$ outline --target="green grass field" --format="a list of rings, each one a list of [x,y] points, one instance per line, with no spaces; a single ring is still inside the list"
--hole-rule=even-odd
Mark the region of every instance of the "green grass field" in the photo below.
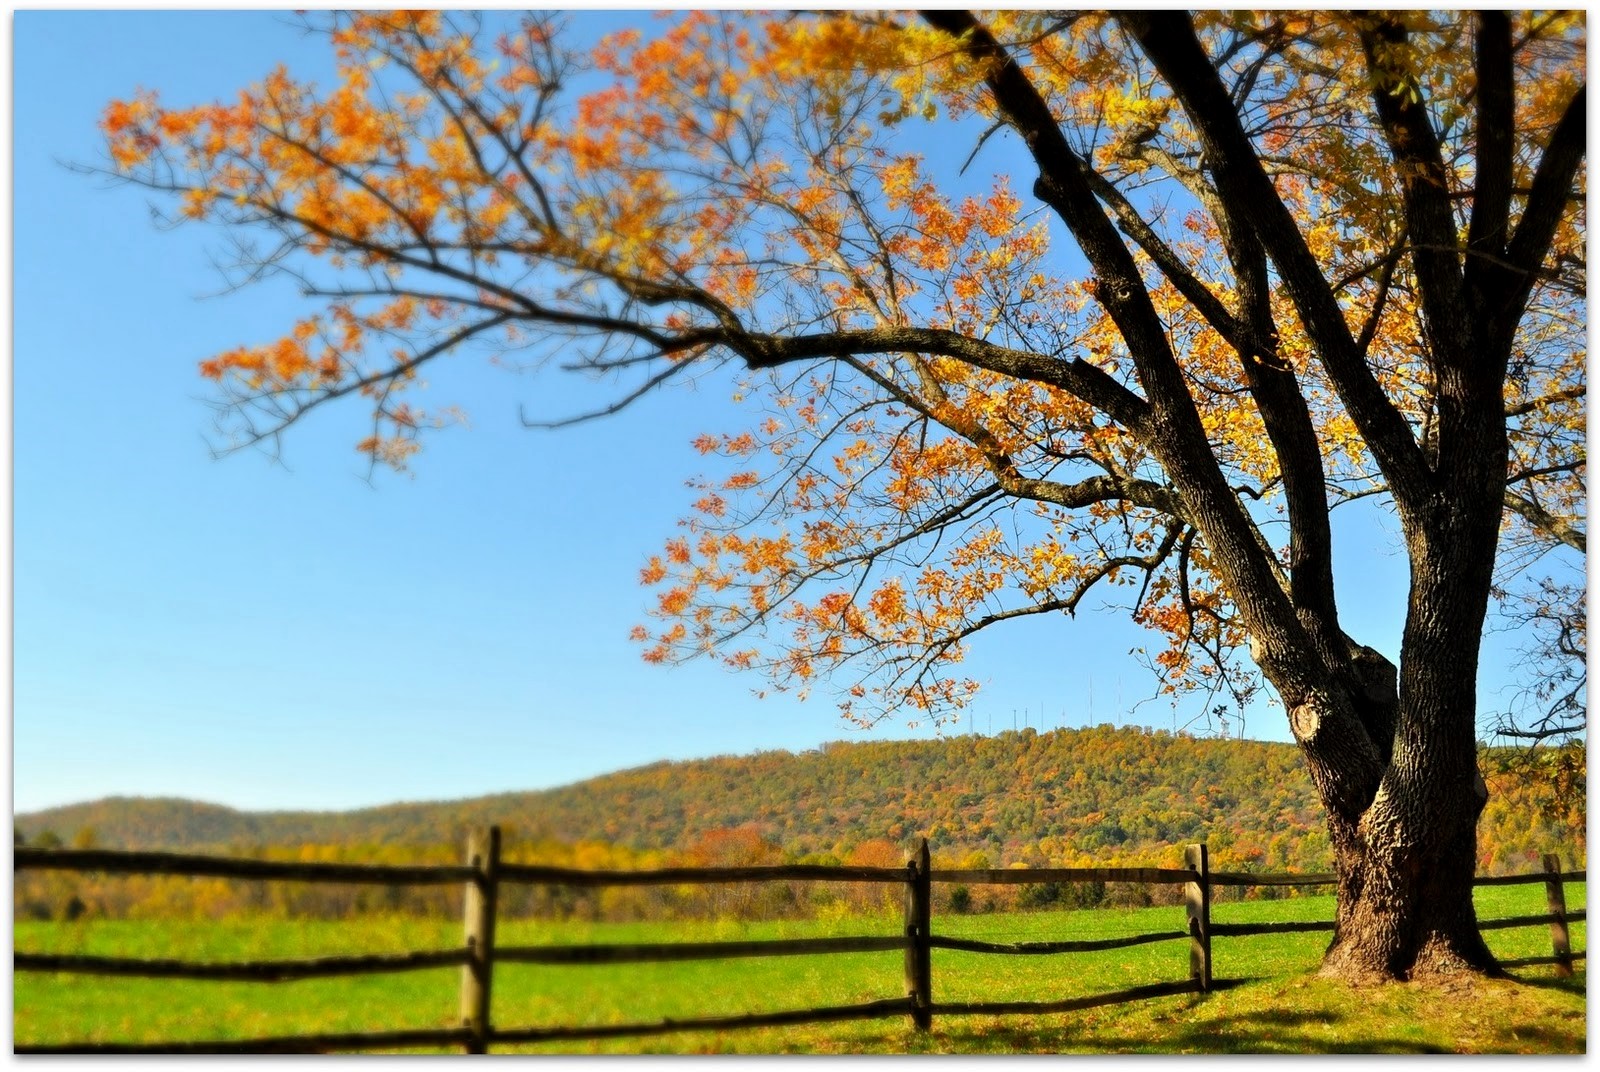
[[[1386,1052],[1584,1052],[1585,974],[1581,960],[1574,980],[1556,982],[1548,965],[1519,970],[1523,983],[1475,980],[1444,990],[1406,985],[1357,990],[1312,976],[1328,936],[1311,933],[1214,939],[1214,977],[1232,985],[1208,995],[1185,995],[1045,1016],[946,1016],[923,1036],[899,1019],[541,1045],[527,1051],[623,1053]],[[275,984],[140,979],[27,972],[14,975],[14,1033],[17,1044],[234,1038],[451,1026],[456,1015],[459,968]],[[885,952],[610,966],[501,965],[494,976],[494,1022],[501,1028],[633,1022],[858,1003],[903,995],[902,956]],[[376,918],[357,922],[284,921],[16,923],[14,944],[22,951],[224,961],[448,948],[461,943],[459,922]],[[934,950],[934,1002],[1052,1000],[1186,978],[1188,942],[1179,940],[1098,953],[1018,957]],[[501,922],[500,945],[900,934],[901,920],[887,915],[829,921],[602,924]],[[1182,928],[1182,908],[934,917],[934,933],[1004,942],[1100,938]],[[1217,903],[1213,921],[1231,923],[1331,919],[1332,897]],[[1483,919],[1543,912],[1542,885],[1480,888],[1479,913]],[[1549,955],[1548,928],[1487,931],[1490,946],[1504,959]],[[1568,905],[1584,904],[1583,885],[1568,886]],[[1586,950],[1585,927],[1573,924],[1573,948]]]

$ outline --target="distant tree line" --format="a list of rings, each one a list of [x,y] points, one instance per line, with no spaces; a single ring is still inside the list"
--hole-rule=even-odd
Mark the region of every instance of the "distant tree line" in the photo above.
[[[1227,744],[1107,729],[1077,732],[1074,739],[1120,746],[1066,773],[1052,768],[1050,742],[1029,732],[971,742],[964,778],[935,765],[862,767],[863,752],[948,757],[954,750],[887,741],[839,750],[868,781],[861,793],[839,797],[840,812],[855,819],[830,841],[822,829],[779,841],[772,822],[747,822],[703,829],[677,847],[647,847],[599,838],[568,840],[508,828],[506,860],[590,870],[795,863],[903,867],[916,836],[930,836],[934,868],[1170,866],[1182,841],[1207,841],[1216,867],[1250,871],[1327,871],[1331,857],[1312,802],[1298,791],[1289,765],[1282,777],[1241,784],[1242,771],[1221,764],[1204,777],[1157,761],[1170,758],[1139,743],[1238,755]],[[317,884],[155,876],[111,876],[28,870],[14,875],[14,915],[16,919],[273,918],[343,918],[375,914],[454,917],[462,910],[456,888]],[[875,884],[778,882],[769,884],[584,889],[510,885],[500,895],[506,918],[609,920],[680,918],[797,918],[899,911],[901,889]],[[1501,873],[1537,868],[1541,852],[1559,850],[1572,866],[1582,866],[1585,856],[1584,750],[1576,745],[1561,749],[1486,752],[1494,780],[1479,832],[1480,872]],[[935,909],[949,914],[1173,903],[1179,888],[1096,882],[934,886]],[[211,851],[260,859],[406,865],[460,863],[463,838],[427,842],[362,842],[211,846]],[[877,790],[867,772],[884,769],[928,790],[904,793],[901,818],[871,831],[876,810],[859,802]],[[67,840],[51,828],[13,834],[16,843],[45,848],[98,846],[97,828],[82,825]],[[991,800],[987,779],[1003,772],[1022,785],[1051,785]],[[771,754],[743,759],[782,791],[781,763]],[[1166,770],[1187,773],[1189,793],[1150,790]],[[1266,898],[1298,895],[1293,888],[1228,889],[1226,897]],[[1202,812],[1217,817],[1192,827],[1174,817]],[[1028,840],[1016,832],[1031,819],[1040,833]],[[1049,816],[1070,813],[1070,832]],[[669,765],[705,775],[704,764]],[[947,817],[974,813],[976,822],[956,823]],[[721,780],[735,789],[747,779]]]

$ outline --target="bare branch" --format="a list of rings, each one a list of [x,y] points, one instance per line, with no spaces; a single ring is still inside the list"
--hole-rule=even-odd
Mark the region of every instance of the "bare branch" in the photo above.
[[[1507,489],[1504,498],[1505,507],[1525,520],[1537,530],[1582,553],[1586,551],[1586,531],[1568,519],[1555,515],[1532,499]]]

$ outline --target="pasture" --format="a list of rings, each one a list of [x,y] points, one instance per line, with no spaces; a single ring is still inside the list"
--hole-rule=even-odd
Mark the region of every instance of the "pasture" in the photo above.
[[[1217,938],[1212,951],[1220,990],[1043,1016],[941,1016],[924,1036],[900,1019],[500,1047],[495,1052],[637,1053],[1378,1052],[1583,1052],[1585,1048],[1585,961],[1570,980],[1556,981],[1549,965],[1519,970],[1525,982],[1471,981],[1443,989],[1404,985],[1357,991],[1313,976],[1327,935],[1304,933]],[[126,978],[23,972],[14,975],[14,1039],[19,1044],[233,1038],[441,1027],[455,1022],[460,969],[444,968],[397,974],[273,984]],[[609,1023],[846,1004],[902,995],[902,955],[884,952],[652,964],[546,966],[507,963],[495,973],[494,1020],[500,1026]],[[17,922],[15,948],[35,952],[227,961],[446,948],[460,944],[460,921],[398,917],[347,922],[282,920]],[[1008,957],[935,949],[935,1001],[1036,1001],[1087,995],[1187,977],[1187,940],[1085,954]],[[586,923],[502,920],[498,940],[504,944],[724,940],[901,934],[902,919],[888,913],[826,920],[767,922]],[[1110,938],[1182,926],[1182,907],[939,916],[934,933],[999,942]],[[1214,903],[1215,924],[1331,919],[1332,896]],[[1535,886],[1481,887],[1476,894],[1481,919],[1543,912],[1543,888]],[[1486,932],[1490,945],[1503,959],[1549,955],[1548,929],[1541,926]],[[1585,926],[1572,924],[1573,949],[1586,950]],[[1584,886],[1570,884],[1568,905],[1584,904]]]

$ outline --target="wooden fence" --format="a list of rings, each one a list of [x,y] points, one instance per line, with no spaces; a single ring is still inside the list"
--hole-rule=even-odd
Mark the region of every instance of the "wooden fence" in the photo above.
[[[16,1053],[298,1053],[458,1046],[470,1053],[487,1053],[491,1045],[631,1036],[906,1016],[920,1031],[930,1029],[934,1016],[1044,1014],[1213,989],[1213,938],[1304,931],[1333,931],[1333,921],[1214,925],[1210,918],[1211,890],[1221,886],[1314,886],[1335,884],[1335,876],[1211,871],[1205,845],[1187,846],[1182,868],[932,869],[926,840],[904,868],[804,865],[593,871],[503,863],[498,827],[471,837],[466,865],[410,867],[282,862],[167,853],[15,848],[14,868],[363,884],[462,884],[465,888],[465,942],[462,947],[395,954],[226,963],[15,952],[13,970],[214,980],[281,981],[461,966],[460,1026],[454,1028],[161,1043],[77,1043],[15,1046]],[[495,965],[504,963],[585,964],[829,954],[902,950],[906,976],[903,996],[850,1005],[609,1025],[498,1027],[493,1025],[491,999]],[[770,882],[812,881],[904,884],[906,897],[904,935],[715,942],[500,946],[495,939],[498,891],[506,882],[584,887]],[[1104,940],[998,943],[934,935],[932,925],[932,882],[975,884],[1121,882],[1185,886],[1183,928]],[[1063,1000],[1000,1002],[934,1002],[931,953],[935,948],[994,954],[1031,955],[1092,952],[1176,939],[1189,942],[1189,971],[1184,979]],[[1477,886],[1545,882],[1549,913],[1479,922],[1482,929],[1546,925],[1551,929],[1553,956],[1502,962],[1506,967],[1551,963],[1565,976],[1585,953],[1570,951],[1566,922],[1586,919],[1585,910],[1566,910],[1563,882],[1586,881],[1586,871],[1561,872],[1557,856],[1546,855],[1541,873],[1476,879]]]

